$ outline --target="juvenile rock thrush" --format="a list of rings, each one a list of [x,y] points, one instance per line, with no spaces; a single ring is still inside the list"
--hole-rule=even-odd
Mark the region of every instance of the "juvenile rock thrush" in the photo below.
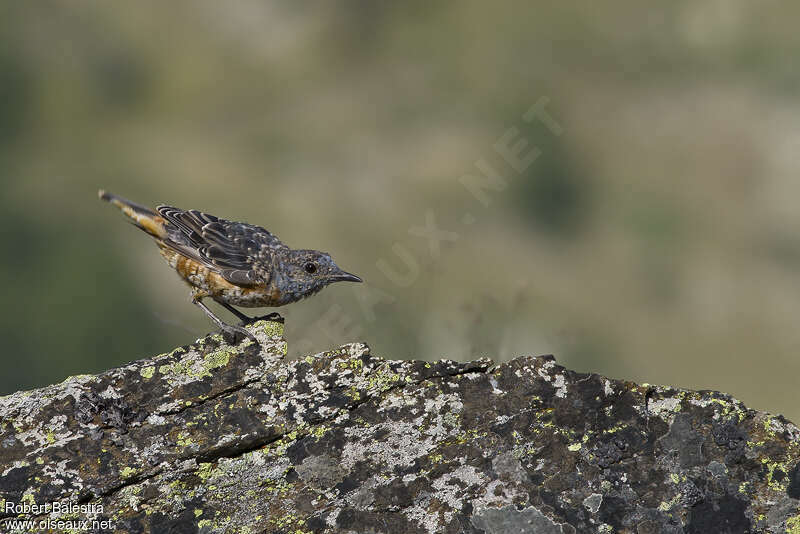
[[[331,283],[340,281],[361,282],[359,277],[342,270],[335,264],[329,254],[314,250],[298,250],[287,247],[278,238],[262,227],[223,219],[195,210],[185,210],[162,205],[153,210],[101,190],[98,197],[119,208],[133,224],[153,237],[162,255],[191,288],[191,299],[221,330],[226,340],[235,340],[240,336],[248,337],[257,343],[256,337],[242,327],[227,324],[214,314],[201,300],[206,297],[211,298],[230,311],[245,323],[251,319],[232,306],[251,307],[278,307],[297,301],[316,293]]]

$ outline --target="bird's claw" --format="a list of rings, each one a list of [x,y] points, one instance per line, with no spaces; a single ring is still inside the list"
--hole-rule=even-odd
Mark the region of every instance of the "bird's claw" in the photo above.
[[[237,345],[245,339],[250,339],[254,344],[258,345],[259,341],[253,334],[241,326],[225,325],[221,330],[222,335],[225,342],[232,345]]]

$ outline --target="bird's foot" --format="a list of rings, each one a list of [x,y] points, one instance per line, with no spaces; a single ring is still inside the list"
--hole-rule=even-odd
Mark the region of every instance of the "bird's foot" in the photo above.
[[[252,320],[261,320],[272,321],[282,323],[284,323],[284,318],[277,312],[272,312],[263,316],[256,317]]]
[[[241,326],[225,325],[220,329],[225,342],[232,345],[237,345],[245,339],[249,339],[256,345],[260,344],[259,340],[250,332]]]
[[[272,321],[282,323],[284,323],[284,318],[280,314],[276,312],[271,313],[263,316],[248,317],[244,317],[238,324],[240,326],[245,326],[261,320]]]

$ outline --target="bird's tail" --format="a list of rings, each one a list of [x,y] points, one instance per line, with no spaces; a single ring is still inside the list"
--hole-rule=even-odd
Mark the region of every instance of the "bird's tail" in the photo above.
[[[100,199],[110,203],[120,209],[129,219],[131,223],[156,238],[164,238],[167,234],[165,226],[165,220],[157,213],[151,209],[140,205],[103,190],[99,190],[98,195]]]

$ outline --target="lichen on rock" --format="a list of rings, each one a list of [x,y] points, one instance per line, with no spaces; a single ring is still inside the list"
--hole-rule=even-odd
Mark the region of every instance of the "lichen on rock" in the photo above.
[[[486,359],[464,363],[385,360],[361,343],[287,362],[281,323],[261,321],[249,326],[262,343],[231,346],[215,335],[174,351],[93,376],[72,377],[59,384],[0,398],[0,503],[43,503],[57,501],[104,505],[102,513],[81,517],[110,519],[116,532],[356,533],[499,533],[503,532],[588,533],[800,532],[800,430],[784,418],[750,410],[728,395],[637,384],[568,371],[549,357],[522,357],[498,366]]]

